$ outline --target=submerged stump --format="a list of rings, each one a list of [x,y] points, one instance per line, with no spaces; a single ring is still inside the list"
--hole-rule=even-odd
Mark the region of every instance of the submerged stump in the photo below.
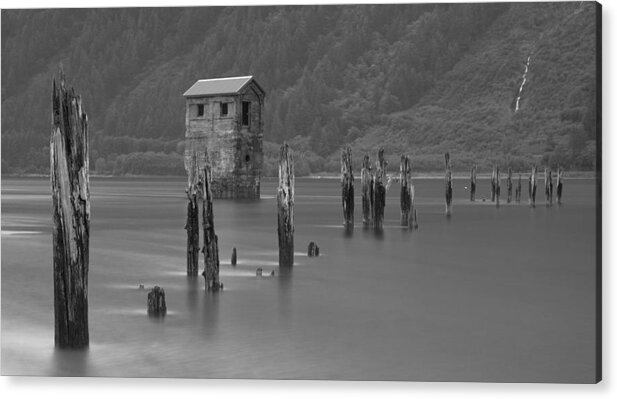
[[[315,242],[311,241],[308,246],[307,255],[310,257],[317,257],[319,256],[319,252],[320,250],[318,246]]]
[[[445,210],[446,216],[450,216],[452,212],[452,198],[453,194],[452,189],[452,172],[451,168],[450,155],[448,151],[445,154],[445,206],[446,204]]]
[[[158,286],[155,286],[148,294],[148,299],[147,303],[148,307],[148,316],[165,316],[167,310],[165,298],[165,290]]]
[[[343,217],[345,230],[353,230],[354,224],[354,180],[352,164],[352,151],[350,147],[346,147],[348,148],[341,150],[341,173],[342,195]]]
[[[278,236],[279,258],[279,266],[284,267],[291,267],[294,263],[294,183],[295,179],[294,174],[294,164],[293,155],[287,144],[283,144],[280,148],[279,171],[279,182],[277,195],[278,217]]]
[[[60,70],[58,83],[54,78],[52,89],[52,126],[50,140],[50,176],[53,206],[53,269],[54,291],[54,332],[55,346],[63,348],[83,348],[89,346],[88,309],[88,288],[90,213],[89,168],[88,119],[82,108],[81,97],[75,94],[74,89],[66,89],[64,73]]]
[[[208,159],[206,159],[203,176],[204,192],[204,197],[202,205],[202,222],[204,239],[203,240],[203,250],[205,267],[202,274],[205,280],[205,285],[206,291],[218,291],[222,288],[222,284],[219,279],[220,259],[219,261],[218,239],[214,228],[213,207],[212,200],[213,198],[211,185],[212,181],[211,171]]]
[[[373,184],[373,210],[372,214],[373,218],[373,226],[375,231],[380,232],[383,230],[383,221],[385,208],[386,190],[387,179],[386,170],[387,163],[384,157],[384,149],[380,148],[378,152],[378,159],[376,163],[376,169]]]
[[[235,266],[237,263],[237,252],[235,246],[232,251],[231,260],[231,265]]]
[[[374,180],[372,169],[370,165],[370,159],[368,155],[365,155],[363,159],[361,174],[362,206],[363,223],[364,227],[368,227],[372,225],[373,194],[372,196],[373,178]]]

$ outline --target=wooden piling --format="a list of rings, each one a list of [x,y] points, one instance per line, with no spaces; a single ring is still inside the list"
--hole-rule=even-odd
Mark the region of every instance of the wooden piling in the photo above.
[[[497,166],[493,165],[491,177],[491,201],[493,202],[495,201],[496,187],[496,167]]]
[[[202,206],[202,222],[204,239],[203,240],[203,250],[205,267],[202,274],[205,280],[205,285],[206,291],[218,291],[222,288],[222,284],[219,279],[219,272],[220,266],[218,246],[218,238],[215,233],[213,216],[212,191],[212,182],[211,169],[208,158],[206,158],[203,175],[203,186],[204,196]]]
[[[307,253],[308,257],[315,257],[319,256],[319,254],[320,250],[318,245],[313,241],[311,241],[308,246]]]
[[[475,200],[476,187],[476,183],[477,175],[476,177],[477,171],[477,166],[474,164],[471,169],[470,176],[470,201],[474,202]]]
[[[495,182],[494,180],[495,193],[496,207],[499,207],[500,203],[500,173],[499,166],[496,166],[495,173]]]
[[[158,286],[155,286],[148,294],[148,298],[147,302],[148,306],[148,316],[165,316],[167,310],[165,298],[165,290]]]
[[[56,347],[79,348],[89,347],[88,313],[88,285],[90,217],[89,164],[88,119],[82,108],[81,96],[76,95],[73,88],[66,89],[64,73],[60,70],[58,83],[54,77],[52,88],[52,128],[50,138],[50,177],[53,206],[53,262],[55,343]]]
[[[188,201],[187,206],[187,218],[185,228],[187,231],[187,276],[197,276],[199,267],[199,210],[198,201],[203,199],[203,173],[199,172],[197,157],[195,153],[185,160],[185,167],[188,173],[188,185],[186,192]]]
[[[283,144],[280,149],[279,170],[279,183],[277,196],[278,214],[278,233],[279,255],[279,266],[284,267],[289,267],[293,266],[294,260],[294,182],[294,166],[293,155],[287,144]]]
[[[413,229],[414,225],[414,206],[413,202],[414,190],[411,175],[411,165],[410,158],[406,155],[402,155],[400,165],[400,182],[401,190],[400,194],[401,216],[401,225]]]
[[[354,179],[352,165],[352,151],[350,147],[341,150],[341,173],[342,195],[343,215],[345,230],[353,230],[354,224]]]
[[[378,159],[376,163],[376,168],[373,185],[373,224],[374,230],[379,232],[383,230],[383,222],[385,207],[387,178],[386,169],[387,163],[384,157],[384,150],[383,147],[378,150]]]
[[[372,193],[373,189],[373,174],[372,169],[370,165],[370,159],[368,155],[365,155],[363,159],[361,174],[362,205],[363,223],[364,227],[368,227],[372,225],[372,221],[373,197]]]
[[[546,206],[552,206],[553,192],[552,172],[550,168],[545,168],[544,177],[545,188],[545,192]]]
[[[512,199],[512,190],[513,186],[512,179],[512,170],[509,166],[508,170],[507,179],[507,203],[511,203]]]
[[[515,201],[520,204],[522,187],[521,185],[522,181],[522,177],[520,173],[519,174],[517,186],[515,192]]]
[[[231,265],[236,266],[237,264],[237,252],[235,246],[232,251],[231,260]]]
[[[530,207],[535,208],[535,202],[537,183],[537,179],[536,172],[537,174],[537,169],[535,165],[534,166],[533,164],[531,173],[529,179],[529,203]]]
[[[445,191],[446,209],[445,207],[446,216],[450,216],[452,211],[452,173],[451,169],[450,156],[449,152],[445,152]]]
[[[561,198],[562,200],[563,186],[563,172],[562,168],[558,165],[557,176],[557,183],[556,181],[557,189],[557,200],[558,206],[562,204]]]

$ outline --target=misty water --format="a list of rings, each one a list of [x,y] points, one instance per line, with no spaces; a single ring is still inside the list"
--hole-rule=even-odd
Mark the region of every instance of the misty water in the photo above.
[[[90,349],[82,351],[54,350],[51,218],[51,199],[48,179],[2,179],[2,374],[227,378],[326,379],[593,382],[595,370],[595,272],[596,256],[595,181],[591,179],[566,179],[563,206],[545,207],[541,178],[536,209],[527,207],[527,184],[523,184],[522,204],[506,204],[502,182],[502,206],[498,209],[488,200],[489,180],[478,179],[478,201],[470,203],[465,188],[469,181],[455,178],[453,216],[446,220],[442,179],[415,179],[419,230],[410,232],[400,227],[399,184],[393,183],[388,192],[384,233],[380,237],[362,228],[360,197],[357,186],[354,236],[344,235],[339,180],[296,179],[296,264],[290,272],[279,271],[277,261],[275,180],[263,181],[261,201],[217,200],[214,205],[216,231],[220,241],[222,293],[205,293],[203,278],[191,279],[186,277],[185,178],[158,179],[91,178],[91,243],[89,285]],[[164,287],[169,311],[164,319],[151,319],[146,314],[147,291],[137,289],[139,285]],[[321,257],[308,259],[305,249],[312,239],[321,247]],[[231,248],[237,247],[239,264],[230,266]],[[258,266],[264,269],[264,277],[254,275]]]

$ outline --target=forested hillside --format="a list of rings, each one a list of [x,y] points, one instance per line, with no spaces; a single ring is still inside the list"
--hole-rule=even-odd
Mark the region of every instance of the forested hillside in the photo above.
[[[516,3],[255,7],[230,7],[55,10],[2,10],[2,173],[45,173],[49,166],[50,94],[52,78],[61,62],[71,85],[82,95],[91,130],[91,166],[100,174],[183,174],[184,92],[196,79],[253,74],[267,93],[265,113],[265,174],[275,174],[276,143],[287,140],[297,152],[297,174],[337,171],[339,146],[352,144],[359,163],[361,151],[373,153],[380,144],[386,148],[391,166],[397,167],[401,151],[411,153],[414,170],[441,170],[443,151],[451,151],[455,167],[466,168],[474,161],[484,166],[493,161],[521,169],[534,162],[587,170],[595,168],[596,100],[596,12],[594,3]],[[528,56],[529,64],[524,86],[520,89]],[[516,112],[516,99],[520,92],[519,108]]]

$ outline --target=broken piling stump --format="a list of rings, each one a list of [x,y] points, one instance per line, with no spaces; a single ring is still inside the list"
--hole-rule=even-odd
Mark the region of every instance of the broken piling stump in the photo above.
[[[76,95],[73,88],[67,89],[65,85],[65,76],[61,69],[58,82],[54,77],[52,88],[52,128],[50,138],[50,176],[53,206],[53,269],[54,291],[54,338],[56,347],[83,348],[89,346],[88,309],[88,285],[90,218],[89,159],[88,118],[82,107],[81,97]]]
[[[470,176],[470,201],[474,202],[475,200],[476,186],[477,175],[477,166],[474,164],[471,169]]]
[[[520,173],[519,172],[519,176],[516,189],[515,190],[515,201],[518,203],[520,203],[521,197],[521,190],[522,188],[521,183],[522,177]]]
[[[378,159],[376,163],[376,168],[373,185],[373,226],[375,231],[380,232],[383,230],[383,221],[385,208],[386,190],[387,178],[386,169],[387,163],[384,157],[384,151],[383,147],[378,150]]]
[[[263,272],[263,268],[260,267],[256,269],[256,276],[262,276]]]
[[[413,188],[411,176],[411,167],[410,158],[406,155],[402,155],[400,165],[400,182],[401,190],[400,194],[401,216],[401,225],[413,229],[413,218],[414,214],[413,203]]]
[[[165,298],[165,290],[158,286],[155,286],[148,294],[148,316],[165,316],[167,310]]]
[[[557,183],[556,181],[557,189],[557,200],[558,206],[562,204],[561,200],[563,191],[563,172],[562,168],[558,165],[557,176]]]
[[[205,285],[206,291],[219,291],[222,287],[219,277],[219,273],[220,265],[218,247],[218,238],[215,233],[213,215],[213,207],[212,200],[213,198],[211,185],[212,181],[211,169],[207,156],[203,174],[204,179],[203,184],[204,197],[202,205],[202,222],[204,239],[203,240],[203,250],[205,267],[202,274],[205,280]]]
[[[237,252],[235,246],[232,251],[231,260],[231,265],[235,266],[237,263]]]
[[[277,197],[278,215],[278,235],[279,257],[279,266],[284,267],[291,267],[294,263],[294,183],[295,179],[294,174],[294,165],[293,154],[286,143],[280,147],[279,172],[279,181]]]
[[[311,241],[308,246],[308,248],[307,255],[310,257],[318,257],[319,255],[319,251],[320,251],[318,246],[315,242]]]
[[[509,166],[508,170],[507,179],[507,203],[511,203],[512,199],[512,190],[513,186],[512,179],[512,170]]]
[[[544,176],[545,190],[546,206],[552,206],[553,192],[552,172],[550,168],[545,168]]]
[[[341,173],[342,195],[343,216],[344,220],[344,226],[347,231],[353,230],[354,224],[354,179],[352,165],[352,151],[350,147],[341,150]]]
[[[446,216],[450,217],[452,210],[452,173],[451,169],[450,156],[449,152],[445,152],[445,198],[446,206],[445,210]]]
[[[199,171],[197,153],[189,157],[185,156],[185,168],[188,174],[188,185],[186,191],[188,201],[187,208],[187,218],[185,228],[187,231],[187,276],[197,276],[199,265],[199,210],[198,201],[203,199],[203,174]]]
[[[531,173],[529,177],[529,183],[528,187],[529,191],[529,203],[530,207],[535,208],[535,202],[537,183],[537,176],[536,178],[537,169],[535,165],[534,166],[533,164]]]
[[[368,155],[365,155],[363,159],[361,174],[362,205],[363,223],[364,227],[368,227],[372,225],[372,215],[373,203],[372,205],[373,197],[372,193],[373,189],[373,174],[372,169],[370,165],[370,159]]]

